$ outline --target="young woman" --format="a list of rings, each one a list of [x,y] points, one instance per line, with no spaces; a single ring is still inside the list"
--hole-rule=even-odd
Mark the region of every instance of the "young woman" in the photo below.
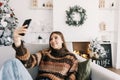
[[[13,48],[15,49],[16,53],[16,58],[20,60],[26,68],[32,68],[36,66],[39,66],[39,69],[38,74],[36,78],[36,80],[76,80],[76,73],[78,66],[78,61],[74,54],[68,51],[68,48],[67,50],[63,34],[61,32],[57,31],[52,32],[49,39],[49,48],[47,49],[42,50],[34,54],[30,54],[28,50],[26,49],[22,40],[21,41],[22,36],[18,34],[25,33],[26,33],[27,29],[25,27],[27,26],[23,26],[21,27],[20,27],[16,29],[15,29],[14,33],[13,37],[14,35],[14,41]]]

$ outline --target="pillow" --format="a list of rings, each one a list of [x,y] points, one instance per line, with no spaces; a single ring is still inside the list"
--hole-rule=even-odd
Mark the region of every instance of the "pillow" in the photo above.
[[[90,76],[91,72],[90,61],[90,59],[87,60],[82,62],[78,62],[78,70],[76,76],[76,80],[91,80]]]

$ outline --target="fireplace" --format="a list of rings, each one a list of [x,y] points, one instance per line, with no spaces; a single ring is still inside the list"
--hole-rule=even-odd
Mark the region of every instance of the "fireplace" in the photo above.
[[[90,57],[89,53],[90,55],[89,46],[90,42],[72,42],[73,48],[73,52],[76,54],[78,54],[83,57],[87,59],[91,58]]]
[[[89,59],[91,58],[94,63],[95,61],[95,63],[100,65],[104,67],[112,67],[112,54],[111,47],[111,43],[105,43],[107,42],[99,43],[96,41],[92,41],[94,42],[72,42],[73,50],[74,53],[77,54],[78,54],[84,58]],[[93,49],[91,51],[90,45],[91,47],[91,44]]]

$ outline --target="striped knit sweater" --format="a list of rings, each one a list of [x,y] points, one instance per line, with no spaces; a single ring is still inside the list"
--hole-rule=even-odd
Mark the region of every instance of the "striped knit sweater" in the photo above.
[[[19,47],[18,48],[14,46],[14,45],[13,43],[13,47],[16,51],[16,57],[21,60],[21,61],[27,69],[28,68],[32,68],[38,65],[39,66],[39,70],[36,80],[39,80],[43,78],[47,78],[51,80],[76,80],[76,77],[75,77],[78,65],[78,61],[76,57],[74,56],[75,55],[67,51],[63,48],[59,50],[57,50],[51,49],[53,50],[48,49],[42,50],[38,52],[35,54],[30,54],[28,50],[24,47],[23,42],[22,45]]]

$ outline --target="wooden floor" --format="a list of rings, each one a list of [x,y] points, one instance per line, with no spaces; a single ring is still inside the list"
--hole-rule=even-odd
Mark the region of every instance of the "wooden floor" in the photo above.
[[[108,69],[120,75],[120,69],[110,68],[106,68]]]

